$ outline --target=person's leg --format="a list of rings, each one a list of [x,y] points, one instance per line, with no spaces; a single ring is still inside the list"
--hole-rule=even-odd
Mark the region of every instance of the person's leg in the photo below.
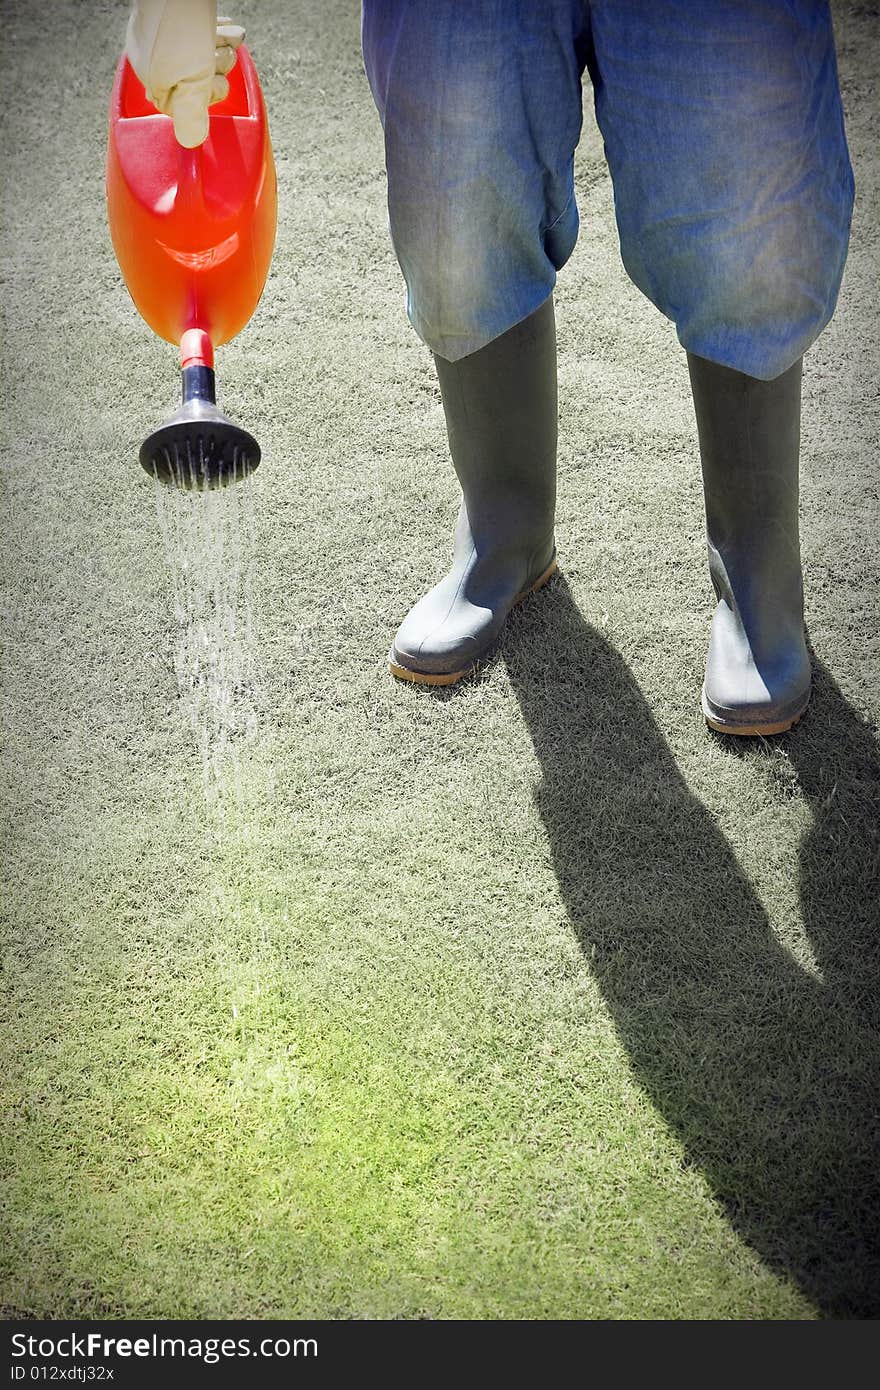
[[[810,697],[810,663],[805,644],[798,519],[799,437],[802,359],[772,381],[762,381],[688,353],[688,362],[698,427],[704,488],[710,573],[718,602],[712,625],[702,700],[706,720],[717,731],[742,734],[776,734],[790,728],[804,713]]]
[[[434,684],[451,684],[469,672],[493,645],[513,604],[528,593],[543,586],[556,569],[554,526],[556,479],[557,406],[555,321],[551,296],[536,312],[478,351],[453,363],[435,357],[453,462],[463,493],[455,537],[452,570],[413,607],[398,631],[390,655],[390,668],[397,677]]]
[[[517,597],[544,582],[555,567],[553,524],[555,492],[556,398],[555,331],[551,296],[557,270],[572,252],[578,229],[573,192],[573,153],[580,133],[584,11],[581,0],[553,0],[536,7],[502,6],[490,0],[363,0],[363,45],[367,74],[384,125],[391,237],[407,283],[407,307],[413,326],[434,353],[453,461],[463,491],[451,572],[411,610],[394,640],[389,667],[398,677],[442,685],[457,680],[488,653]]]
[[[703,467],[711,574],[717,594],[702,706],[711,725],[730,733],[772,733],[788,728],[802,713],[809,697],[797,520],[800,359],[833,313],[846,254],[852,202],[852,178],[844,133],[830,17],[824,0],[692,0],[686,5],[676,0],[592,0],[596,105],[613,179],[623,261],[633,281],[673,322],[688,353]]]

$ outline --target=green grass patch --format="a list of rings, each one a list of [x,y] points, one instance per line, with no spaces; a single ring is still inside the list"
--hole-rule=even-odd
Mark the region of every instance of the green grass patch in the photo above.
[[[880,1306],[877,1158],[878,824],[876,558],[869,494],[876,485],[876,425],[867,406],[877,139],[863,7],[835,6],[860,204],[840,312],[808,358],[804,415],[804,553],[817,685],[808,719],[782,740],[737,746],[706,733],[697,700],[711,613],[695,435],[683,353],[620,268],[609,182],[592,124],[577,155],[583,239],[558,286],[561,410],[559,546],[563,577],[522,606],[495,661],[463,689],[440,695],[392,683],[384,659],[397,623],[447,562],[456,498],[430,356],[409,331],[385,224],[382,138],[359,62],[356,3],[241,5],[270,110],[282,194],[279,240],[267,291],[251,325],[218,355],[221,406],[257,431],[265,459],[251,482],[253,627],[246,704],[253,723],[221,749],[211,800],[175,666],[182,639],[150,484],[134,462],[137,446],[175,399],[176,357],[139,322],[117,275],[102,208],[106,101],[123,29],[117,6],[13,6],[3,58],[11,187],[2,243],[7,270],[2,574],[4,617],[2,1203],[0,1302],[14,1316],[782,1319],[865,1316]],[[70,76],[70,52],[90,54],[89,83]]]

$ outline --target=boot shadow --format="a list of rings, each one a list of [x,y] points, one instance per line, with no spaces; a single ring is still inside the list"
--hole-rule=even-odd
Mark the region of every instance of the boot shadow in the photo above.
[[[804,915],[822,978],[801,967],[773,935],[764,909],[708,810],[691,794],[627,666],[603,637],[584,621],[561,577],[509,625],[503,656],[543,770],[537,797],[567,911],[643,1087],[683,1143],[685,1166],[699,1166],[733,1227],[775,1273],[797,1284],[826,1316],[863,1318],[880,1313],[880,1119],[876,1086],[880,1061],[876,1006],[878,944],[876,895],[878,778],[876,744],[820,665],[810,714],[784,741],[799,792],[808,796],[815,819],[801,849],[800,883]],[[731,757],[781,757],[771,744],[726,738]]]
[[[859,1011],[869,1029],[880,1035],[880,770],[880,751],[872,727],[849,706],[826,666],[817,656],[807,636],[813,678],[812,697],[804,720],[786,735],[774,740],[722,739],[732,756],[775,766],[779,779],[808,800],[814,820],[800,847],[800,893],[806,931],[825,985],[843,1002]]]

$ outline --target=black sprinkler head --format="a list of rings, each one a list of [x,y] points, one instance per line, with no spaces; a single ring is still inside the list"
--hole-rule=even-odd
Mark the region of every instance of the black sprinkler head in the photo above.
[[[246,478],[260,463],[261,449],[253,436],[227,418],[215,405],[215,381],[213,369],[197,364],[183,368],[183,405],[143,442],[139,452],[140,463],[147,472],[165,484],[189,490],[216,489]]]

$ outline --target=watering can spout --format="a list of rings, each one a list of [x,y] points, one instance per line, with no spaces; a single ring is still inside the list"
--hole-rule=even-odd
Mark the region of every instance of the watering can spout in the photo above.
[[[273,249],[277,214],[276,178],[264,102],[252,58],[242,43],[229,75],[229,96],[209,109],[209,135],[202,145],[188,150],[175,141],[172,119],[156,111],[125,55],[119,61],[111,99],[107,165],[107,206],[112,242],[129,292],[142,317],[159,336],[181,347],[183,405],[145,440],[138,457],[146,470],[164,482],[187,488],[214,488],[245,477],[260,463],[260,448],[253,436],[227,418],[216,406],[213,352],[249,322],[263,291]]]
[[[197,491],[218,488],[247,477],[259,464],[261,456],[260,446],[254,437],[227,417],[216,405],[216,387],[212,348],[207,335],[198,330],[188,330],[181,343],[181,362],[182,406],[147,437],[140,449],[139,458],[144,469],[159,481],[172,486]]]

